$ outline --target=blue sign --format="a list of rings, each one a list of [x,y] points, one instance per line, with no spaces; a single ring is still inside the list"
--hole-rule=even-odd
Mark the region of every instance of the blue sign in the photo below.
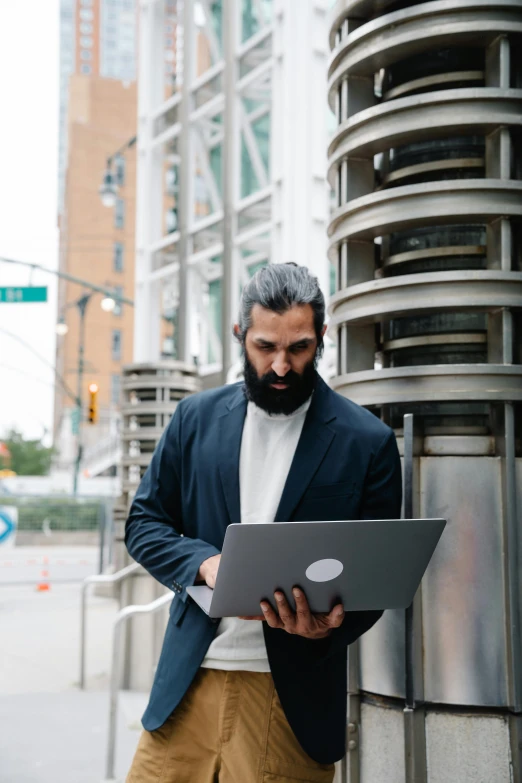
[[[4,542],[15,530],[16,526],[13,520],[5,510],[0,509],[0,544]]]

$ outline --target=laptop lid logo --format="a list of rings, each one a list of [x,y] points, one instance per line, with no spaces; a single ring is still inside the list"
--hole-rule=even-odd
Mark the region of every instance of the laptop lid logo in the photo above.
[[[338,577],[342,573],[344,566],[338,559],[322,559],[310,564],[306,570],[306,576],[310,581],[317,582],[324,582],[332,580]]]

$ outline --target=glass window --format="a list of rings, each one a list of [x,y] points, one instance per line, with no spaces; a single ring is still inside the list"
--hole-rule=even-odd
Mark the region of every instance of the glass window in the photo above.
[[[115,361],[121,361],[122,345],[122,334],[120,329],[113,329],[112,332],[111,348],[112,358]]]
[[[116,184],[119,186],[123,186],[125,183],[125,158],[121,155],[117,155],[114,159],[115,174]]]
[[[118,405],[120,404],[121,382],[121,375],[116,373],[111,375],[111,403]]]
[[[114,316],[122,316],[122,303],[116,299],[116,303],[113,312]],[[114,292],[117,297],[123,297],[123,286],[114,286]]]
[[[82,50],[80,54],[80,58],[83,60],[91,60],[92,58],[92,52],[87,50]]]
[[[80,18],[83,20],[92,20],[94,15],[93,11],[85,9],[80,9]]]
[[[117,198],[115,203],[114,220],[114,224],[115,228],[123,228],[125,220],[125,203],[123,199]]]
[[[80,0],[80,4],[83,6],[92,6],[93,4],[93,0]]]
[[[82,64],[81,67],[81,73],[86,74],[91,74],[92,70],[90,65]]]
[[[80,24],[80,32],[83,34],[87,35],[92,34],[93,30],[93,25],[85,22]]]
[[[80,46],[84,48],[92,48],[93,44],[93,38],[91,37],[81,37],[80,40]]]
[[[168,37],[167,36],[165,43],[167,47],[173,47],[174,43],[172,38]]]
[[[113,249],[113,270],[116,272],[122,272],[124,268],[124,260],[123,256],[124,250],[123,243],[119,242],[115,242]]]

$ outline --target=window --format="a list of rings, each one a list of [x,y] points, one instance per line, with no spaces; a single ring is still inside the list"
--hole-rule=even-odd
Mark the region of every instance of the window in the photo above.
[[[116,184],[119,186],[123,186],[125,183],[125,159],[122,155],[118,155],[114,158],[115,176]]]
[[[168,48],[173,47],[174,43],[172,38],[167,37],[165,43]]]
[[[92,20],[94,15],[92,10],[81,9],[80,12],[80,18],[83,20]]]
[[[114,306],[113,314],[116,316],[122,316],[122,303],[116,299],[115,308]],[[123,297],[123,286],[114,286],[114,292],[117,297]]]
[[[124,266],[124,260],[123,256],[124,250],[123,243],[119,242],[115,242],[113,249],[113,270],[116,272],[123,272]]]
[[[117,198],[115,203],[114,220],[114,224],[115,228],[123,228],[125,220],[125,203],[123,199]]]
[[[119,373],[117,374],[112,374],[111,379],[111,401],[113,404],[120,405],[121,381],[121,377]]]
[[[80,4],[83,6],[92,6],[93,4],[93,0],[80,0]]]
[[[80,38],[80,46],[83,48],[92,48],[93,44],[93,38],[89,36],[87,37],[86,38],[85,36]]]
[[[80,26],[80,30],[81,34],[89,35],[92,34],[93,30],[93,25],[90,23],[81,23]]]
[[[122,334],[120,329],[112,329],[112,336],[111,347],[112,359],[115,361],[121,361],[122,345]]]
[[[90,65],[82,64],[80,69],[82,74],[91,74],[92,70]]]
[[[80,56],[81,60],[91,60],[92,58],[92,52],[87,50],[81,50]]]

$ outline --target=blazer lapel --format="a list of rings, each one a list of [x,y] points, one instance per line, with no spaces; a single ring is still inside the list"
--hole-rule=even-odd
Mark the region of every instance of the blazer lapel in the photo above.
[[[247,406],[247,400],[241,387],[229,403],[226,412],[220,417],[219,426],[219,441],[217,453],[219,471],[227,508],[231,523],[241,523],[240,505],[239,465],[241,441]]]
[[[290,469],[276,515],[275,522],[288,521],[325,456],[335,435],[335,431],[326,425],[336,417],[330,407],[329,396],[331,392],[323,380],[319,378],[303,427],[301,435]]]

